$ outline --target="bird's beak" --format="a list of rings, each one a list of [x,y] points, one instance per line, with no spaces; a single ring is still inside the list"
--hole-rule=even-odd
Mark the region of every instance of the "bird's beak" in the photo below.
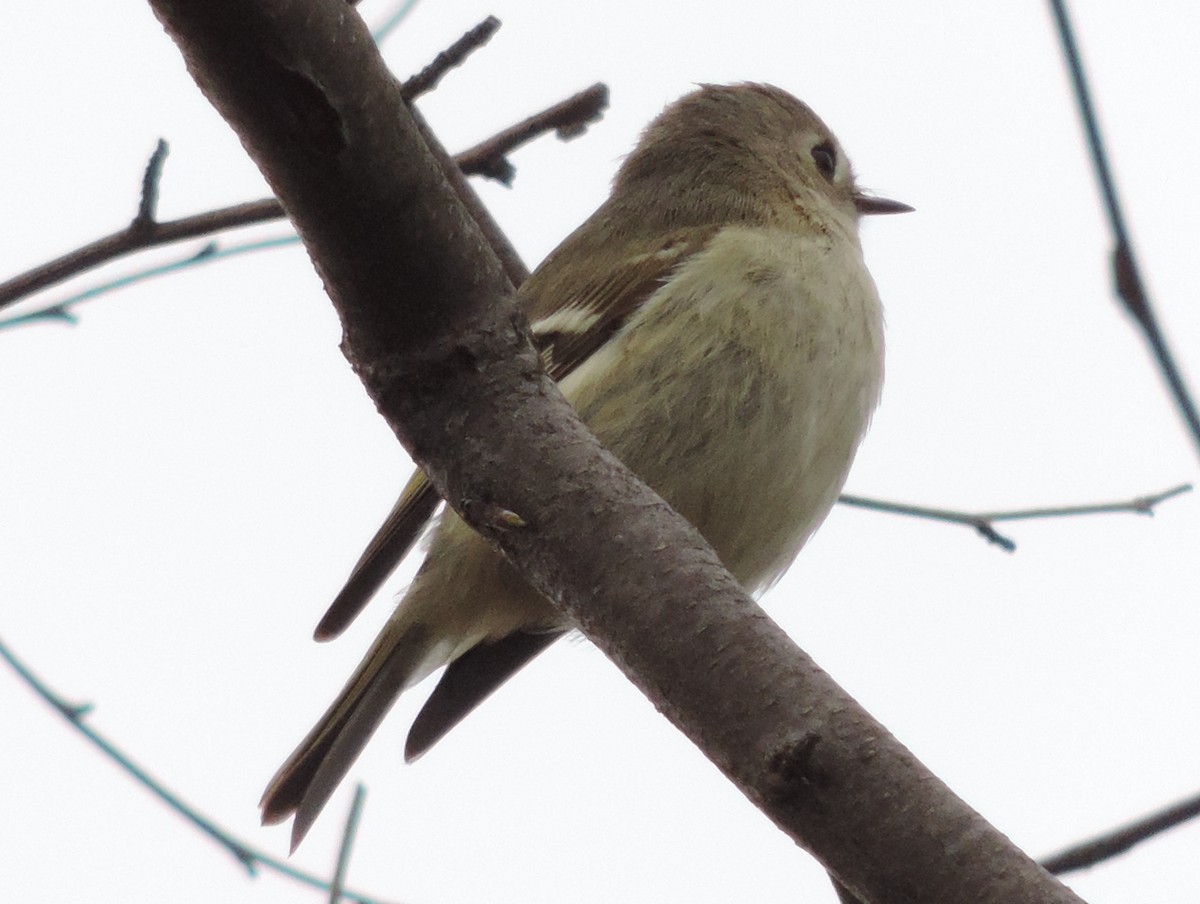
[[[914,208],[904,203],[884,198],[855,193],[853,200],[857,211],[863,215],[896,214],[900,213],[913,212]]]

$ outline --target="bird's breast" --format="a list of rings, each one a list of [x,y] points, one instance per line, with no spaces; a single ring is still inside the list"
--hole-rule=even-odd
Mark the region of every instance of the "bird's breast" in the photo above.
[[[840,234],[730,227],[719,232],[703,250],[683,263],[612,340],[561,385],[600,440],[699,529],[735,576],[750,590],[765,586],[780,576],[835,502],[879,396],[883,366],[882,311],[856,240]]]

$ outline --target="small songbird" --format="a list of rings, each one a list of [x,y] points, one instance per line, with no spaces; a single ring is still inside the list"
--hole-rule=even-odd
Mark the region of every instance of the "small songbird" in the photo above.
[[[858,240],[859,215],[904,212],[910,207],[861,192],[836,138],[808,107],[781,89],[759,84],[702,87],[671,105],[651,123],[616,175],[610,198],[548,257],[517,292],[549,373],[600,441],[702,532],[731,573],[752,593],[779,579],[836,500],[879,397],[883,370],[882,310]],[[420,756],[496,688],[573,625],[448,508],[434,527],[423,564],[354,674],[324,715],[270,782],[261,802],[264,823],[293,817],[292,848],[300,842],[400,693],[445,665],[445,671],[407,735],[406,760]],[[418,537],[439,501],[426,477],[415,474],[316,631],[318,640],[334,637],[354,618]]]

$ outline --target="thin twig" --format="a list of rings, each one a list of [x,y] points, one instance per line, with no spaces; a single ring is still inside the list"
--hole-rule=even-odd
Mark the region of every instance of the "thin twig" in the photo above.
[[[378,26],[372,30],[372,36],[376,43],[380,44],[387,39],[390,35],[415,8],[418,0],[402,0],[398,5],[396,10],[392,13]],[[356,5],[359,0],[350,0]]]
[[[515,175],[515,169],[506,157],[508,153],[552,129],[560,140],[569,140],[582,134],[589,124],[599,119],[608,105],[608,88],[602,83],[598,83],[499,133],[485,141],[459,154],[456,159],[464,172],[474,172],[494,179],[510,186]]]
[[[500,20],[493,16],[490,16],[471,29],[444,51],[440,52],[429,65],[403,83],[401,90],[404,100],[410,103],[419,97],[435,88],[443,76],[452,69],[460,66],[471,53],[488,42],[500,27]]]
[[[1009,552],[1015,551],[1016,545],[1014,541],[998,532],[983,517],[963,512],[905,504],[842,493],[838,500],[842,504],[884,512],[966,525],[975,528],[985,539]]]
[[[284,215],[281,205],[275,198],[264,198],[165,222],[157,222],[148,230],[134,230],[128,227],[0,283],[0,310],[35,293],[123,256],[183,240],[206,236],[225,230],[281,219]],[[541,134],[569,126],[567,119],[554,116],[554,111],[566,104],[576,104],[579,97],[606,89],[599,84],[524,121],[542,122],[541,130],[511,137],[512,129],[507,129],[470,150],[463,159],[455,158],[465,175],[488,175],[488,168],[495,168],[492,159],[479,153],[481,148],[494,147],[496,153],[503,154]],[[574,108],[583,116],[587,108],[581,104]]]
[[[1162,491],[1126,500],[1107,503],[1086,504],[1077,506],[1042,508],[981,513],[980,517],[990,521],[1013,520],[1021,520],[1037,518],[1112,513],[1129,513],[1153,515],[1155,507],[1162,502],[1191,491],[1193,485],[1184,483],[1177,485]]]
[[[1064,850],[1040,861],[1043,867],[1053,874],[1058,875],[1089,867],[1127,851],[1137,844],[1200,815],[1200,793],[1132,823]]]
[[[329,904],[338,904],[342,898],[344,883],[365,797],[365,786],[358,782],[344,827],[333,877],[330,883]]]
[[[222,247],[215,241],[208,242],[197,251],[188,253],[177,260],[154,266],[101,283],[41,308],[0,320],[0,330],[16,327],[39,321],[61,321],[73,326],[79,322],[79,318],[72,309],[76,305],[103,295],[147,280],[204,264],[225,260],[235,256],[299,244],[299,236],[288,235],[280,237]]]
[[[839,496],[839,502],[852,506],[922,518],[966,525],[972,527],[988,541],[1010,552],[1016,551],[1016,542],[994,529],[994,522],[1121,512],[1152,515],[1156,506],[1162,502],[1192,490],[1191,484],[1181,484],[1159,492],[1121,501],[1073,506],[972,513],[898,503],[847,494]]]
[[[138,209],[130,228],[134,230],[146,229],[155,225],[160,182],[163,168],[168,152],[168,143],[160,137],[143,173],[142,186]]]
[[[139,231],[126,228],[68,253],[0,284],[0,309],[29,295],[125,255],[178,241],[205,236],[227,229],[280,219],[283,215],[282,207],[274,197],[209,211],[176,220],[156,223],[150,229]]]
[[[1070,74],[1074,92],[1113,237],[1112,266],[1116,292],[1126,309],[1142,329],[1181,415],[1189,430],[1196,448],[1200,453],[1200,415],[1157,321],[1135,256],[1093,105],[1083,65],[1064,0],[1049,0]]]
[[[105,737],[87,725],[85,718],[91,710],[91,705],[76,705],[68,703],[39,678],[0,640],[0,655],[33,691],[60,714],[78,731],[133,778],[186,820],[225,849],[254,877],[261,866],[313,887],[328,891],[330,884],[318,876],[296,868],[259,850],[236,838],[200,813],[155,779]],[[344,896],[361,904],[385,904],[380,900],[355,891],[345,891]]]

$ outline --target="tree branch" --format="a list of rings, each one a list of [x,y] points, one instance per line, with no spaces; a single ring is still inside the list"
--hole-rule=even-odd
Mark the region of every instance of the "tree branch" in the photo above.
[[[854,894],[869,902],[1065,902],[1078,900],[960,801],[808,659],[735,583],[697,533],[597,444],[543,372],[499,262],[432,157],[361,21],[338,0],[150,0],[202,89],[235,130],[289,212],[343,320],[344,351],[394,431],[450,503],[571,618],[778,826],[814,853]],[[489,516],[500,509],[516,513],[522,523]]]
[[[35,693],[122,770],[178,814],[232,855],[253,878],[261,866],[315,888],[328,891],[331,885],[320,877],[297,868],[283,860],[273,857],[238,839],[187,803],[157,780],[101,733],[87,724],[86,719],[92,708],[90,704],[71,704],[49,687],[0,640],[0,656]],[[386,904],[380,899],[343,889],[341,895],[360,904]]]
[[[283,208],[275,198],[266,198],[208,211],[171,221],[160,222],[153,219],[153,207],[145,208],[145,177],[138,216],[123,229],[0,283],[0,310],[42,290],[123,256],[179,241],[206,236],[229,229],[277,220],[284,217]],[[553,130],[564,140],[582,132],[589,123],[598,119],[607,105],[607,87],[597,84],[497,134],[455,158],[464,174],[499,178],[493,173],[506,172],[510,182],[512,168],[505,155],[531,140]],[[160,159],[155,172],[155,190],[162,165]],[[149,174],[158,153],[157,149],[145,171]],[[140,214],[147,208],[151,216],[148,221]],[[35,317],[22,319],[52,319],[50,314]],[[60,302],[47,307],[48,311],[57,307]]]
[[[349,865],[349,861],[357,831],[366,792],[363,783],[356,784],[355,793],[344,826],[334,873],[329,886],[329,904],[339,904],[344,894],[344,884]]]
[[[198,250],[181,255],[178,259],[157,265],[106,281],[42,307],[23,313],[0,319],[0,330],[15,328],[31,322],[59,320],[74,325],[79,322],[79,317],[73,310],[75,306],[98,297],[151,279],[234,257],[297,244],[300,239],[293,234],[278,237],[223,246],[214,241],[207,243]]]
[[[1049,0],[1086,138],[1113,239],[1111,262],[1114,288],[1124,308],[1141,328],[1184,423],[1190,432],[1196,451],[1200,454],[1200,414],[1159,325],[1135,256],[1092,101],[1087,79],[1064,0]]]
[[[16,276],[0,284],[0,310],[34,293],[125,255],[182,240],[205,236],[222,230],[280,219],[283,215],[282,208],[274,198],[264,198],[202,213],[171,221],[155,222],[135,227],[136,219],[123,229]]]
[[[1157,504],[1192,490],[1191,484],[1181,484],[1160,492],[1122,501],[1073,506],[973,513],[899,503],[847,494],[839,496],[840,503],[856,507],[971,526],[986,539],[1009,552],[1015,551],[1016,543],[995,529],[994,523],[998,521],[1044,518],[1106,513],[1132,513],[1152,515]]]
[[[160,138],[148,162],[143,175],[141,195],[137,212],[130,226],[133,231],[152,226],[155,222],[159,188],[163,168],[168,152],[168,146],[166,141]]]
[[[467,32],[446,50],[438,54],[432,62],[416,75],[410,78],[403,84],[401,92],[406,101],[411,102],[420,96],[434,89],[445,74],[463,63],[472,52],[487,43],[499,28],[501,23],[495,16],[489,16],[479,24]]]
[[[582,134],[590,123],[599,119],[608,105],[608,90],[605,84],[597,84],[501,132],[484,142],[459,154],[456,159],[464,172],[472,172],[492,178],[510,186],[515,176],[515,169],[507,158],[507,154],[549,130],[555,130],[559,139],[568,140]]]
[[[1089,867],[1127,851],[1136,845],[1200,815],[1200,793],[1127,825],[1064,850],[1041,861],[1045,869],[1057,875]]]

